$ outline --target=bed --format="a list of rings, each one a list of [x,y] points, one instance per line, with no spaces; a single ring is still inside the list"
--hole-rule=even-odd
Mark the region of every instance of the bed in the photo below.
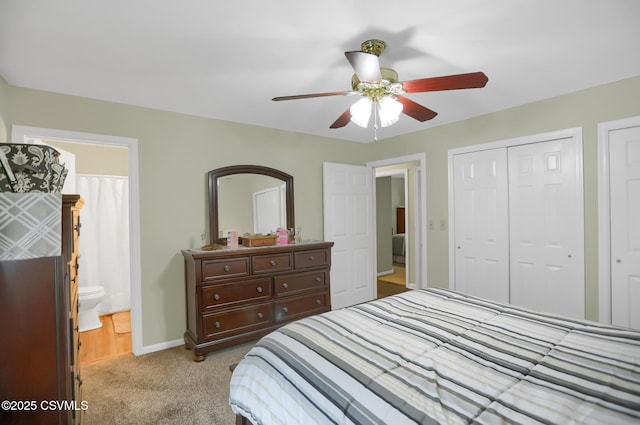
[[[392,254],[394,263],[398,263],[405,264],[405,253],[406,247],[405,236],[406,235],[403,233],[392,235]]]
[[[261,339],[235,368],[230,383],[230,404],[240,423],[260,425],[279,424],[506,424],[521,423],[640,424],[640,332],[526,310],[443,289],[426,289],[412,291],[303,319],[285,326]]]

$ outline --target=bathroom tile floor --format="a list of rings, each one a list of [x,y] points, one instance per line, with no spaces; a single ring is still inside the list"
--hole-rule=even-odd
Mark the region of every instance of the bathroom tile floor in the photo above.
[[[113,357],[132,352],[132,345],[130,329],[130,311],[104,315],[99,316],[103,326],[100,328],[80,333],[80,340],[82,344],[80,350],[80,363],[84,364]],[[123,325],[123,321],[128,321],[129,327]],[[126,330],[123,333],[122,329]]]

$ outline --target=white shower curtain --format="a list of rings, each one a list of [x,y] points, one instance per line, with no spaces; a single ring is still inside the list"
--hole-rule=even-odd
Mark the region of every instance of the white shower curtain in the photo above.
[[[130,286],[129,221],[129,192],[128,177],[87,175],[77,174],[76,179],[76,192],[81,195],[85,202],[81,212],[79,286],[103,286],[106,294],[98,308],[100,313],[107,314],[131,309]]]

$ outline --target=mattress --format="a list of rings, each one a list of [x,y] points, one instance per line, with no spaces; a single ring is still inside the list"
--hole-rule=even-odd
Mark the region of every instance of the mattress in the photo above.
[[[442,289],[412,291],[303,319],[287,325],[261,339],[235,368],[230,385],[230,403],[233,410],[257,425],[280,424],[504,424],[523,423],[636,424],[640,422],[640,332],[526,310]]]

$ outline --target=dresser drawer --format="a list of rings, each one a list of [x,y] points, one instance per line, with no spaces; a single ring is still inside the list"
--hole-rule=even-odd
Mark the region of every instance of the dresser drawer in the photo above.
[[[298,252],[294,253],[294,259],[295,269],[300,269],[316,267],[322,266],[326,266],[328,263],[329,254],[328,251],[323,249],[324,250],[318,250]]]
[[[263,303],[263,304],[234,309],[223,312],[203,316],[202,320],[203,326],[203,336],[205,340],[210,340],[247,332],[267,327],[271,324],[272,308],[271,303]]]
[[[326,287],[327,277],[326,271],[322,270],[321,271],[286,275],[278,276],[274,277],[274,291],[276,297],[280,296],[289,295],[298,292],[302,292]]]
[[[271,278],[261,278],[259,279],[244,280],[240,282],[224,283],[208,286],[201,287],[202,293],[202,300],[201,311],[205,312],[214,309],[224,307],[229,307],[240,304],[252,303],[271,300]]]
[[[215,260],[206,260],[202,261],[202,281],[208,281],[236,277],[248,276],[250,274],[249,263],[249,257],[239,257],[234,258]]]
[[[328,293],[326,291],[293,298],[282,299],[274,301],[274,321],[277,322],[292,320],[301,317],[307,316],[329,310]]]
[[[282,253],[284,254],[261,255],[252,256],[253,273],[256,274],[278,272],[287,271],[292,269],[293,262],[291,253]]]

